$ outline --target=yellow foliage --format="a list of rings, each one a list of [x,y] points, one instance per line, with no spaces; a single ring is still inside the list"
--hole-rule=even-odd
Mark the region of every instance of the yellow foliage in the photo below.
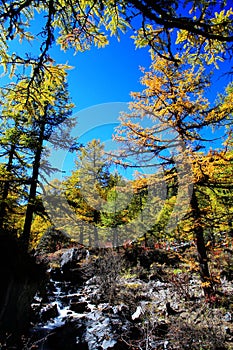
[[[40,240],[45,232],[50,225],[51,227],[51,223],[50,221],[38,215],[34,218],[31,229],[31,248],[36,248]]]
[[[204,281],[206,282],[202,282],[201,285],[201,286],[203,289],[208,288],[211,286],[211,282],[209,281]]]
[[[188,263],[190,271],[198,271],[199,270],[199,266],[197,262],[194,260],[189,260]]]

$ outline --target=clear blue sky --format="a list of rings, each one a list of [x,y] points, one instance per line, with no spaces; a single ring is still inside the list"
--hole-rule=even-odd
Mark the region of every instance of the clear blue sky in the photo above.
[[[148,49],[136,49],[130,35],[121,35],[120,43],[116,38],[110,38],[110,44],[104,48],[98,49],[94,47],[88,51],[74,55],[72,51],[65,52],[61,52],[59,46],[52,50],[52,57],[55,57],[58,63],[67,63],[75,68],[68,72],[68,81],[70,94],[75,105],[74,111],[74,115],[77,119],[78,123],[73,132],[73,136],[80,136],[80,142],[85,144],[93,138],[99,139],[106,144],[108,149],[114,147],[111,138],[113,132],[118,122],[119,112],[127,110],[127,106],[130,99],[130,92],[134,91],[138,91],[142,89],[140,82],[142,74],[140,67],[149,68],[151,61]],[[62,176],[68,175],[71,167],[73,157],[63,152],[55,152],[52,160],[54,165],[66,172]]]
[[[69,86],[72,98],[76,106],[75,112],[100,103],[119,102],[127,102],[131,99],[129,95],[131,91],[138,91],[141,87],[139,81],[142,74],[139,68],[140,66],[147,67],[150,65],[150,57],[147,49],[135,49],[133,41],[128,34],[121,36],[120,43],[115,37],[111,38],[110,44],[104,48],[100,49],[93,47],[91,50],[73,55],[71,50],[65,53],[61,52],[58,46],[53,52],[58,62],[67,62],[72,66],[76,68],[69,72]]]

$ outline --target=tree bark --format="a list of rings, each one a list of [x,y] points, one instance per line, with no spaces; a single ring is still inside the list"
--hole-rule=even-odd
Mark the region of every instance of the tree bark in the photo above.
[[[7,206],[6,201],[8,197],[10,188],[10,181],[5,181],[3,187],[2,196],[0,206],[0,232],[3,232],[4,230],[5,222],[7,211]],[[13,165],[13,161],[15,149],[16,148],[15,144],[12,144],[11,147],[8,158],[7,168],[6,169],[8,173],[11,173]]]
[[[193,190],[190,203],[191,204],[192,214],[194,222],[194,234],[196,243],[198,260],[199,264],[199,269],[201,280],[203,284],[203,289],[205,296],[209,297],[209,296],[213,294],[213,287],[211,282],[208,263],[208,259],[205,245],[203,228],[199,221],[201,215],[200,210],[197,199],[195,189],[193,189]]]
[[[27,251],[29,247],[31,227],[33,219],[33,215],[35,211],[35,202],[37,190],[37,186],[39,174],[40,164],[43,147],[44,136],[45,130],[45,123],[47,110],[45,108],[45,112],[43,120],[41,122],[38,141],[36,150],[35,151],[35,158],[34,156],[32,175],[30,188],[29,193],[28,201],[25,218],[23,231],[22,236],[22,242],[25,249]]]

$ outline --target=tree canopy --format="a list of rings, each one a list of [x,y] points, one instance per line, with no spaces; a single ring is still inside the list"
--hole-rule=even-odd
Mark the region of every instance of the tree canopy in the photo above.
[[[185,47],[189,50],[190,58],[196,59],[201,57],[205,60],[206,64],[210,64],[222,58],[231,57],[233,37],[232,17],[233,13],[228,1],[222,0],[217,2],[200,0],[192,1],[169,1],[163,0],[154,2],[147,0],[143,1],[137,0],[126,1],[122,0],[118,1],[113,0],[97,1],[92,0],[86,1],[49,0],[41,2],[36,0],[7,1],[3,0],[0,12],[1,26],[1,45],[0,49],[1,63],[6,71],[12,75],[22,71],[22,67],[28,67],[31,71],[31,79],[39,79],[46,68],[47,63],[54,59],[50,55],[50,48],[57,42],[64,51],[71,47],[76,51],[83,51],[88,49],[93,45],[103,47],[108,44],[109,35],[117,35],[128,30],[132,30],[136,46],[141,47],[149,45],[154,53],[177,62],[176,51]],[[37,42],[35,52],[31,56],[27,51],[17,55],[10,49],[10,43],[16,41],[35,43],[39,38],[39,46]]]

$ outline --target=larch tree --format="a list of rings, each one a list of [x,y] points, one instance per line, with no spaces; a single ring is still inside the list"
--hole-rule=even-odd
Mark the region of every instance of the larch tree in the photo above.
[[[76,168],[66,183],[66,193],[67,199],[71,206],[77,211],[77,215],[83,223],[88,222],[89,237],[88,242],[89,246],[99,246],[98,225],[100,222],[100,214],[102,206],[105,204],[106,196],[106,190],[110,177],[108,169],[109,164],[108,164],[106,156],[104,152],[104,147],[99,140],[94,139],[85,146],[81,148],[76,161]],[[82,225],[80,225],[80,229],[82,230]],[[91,227],[94,229],[90,232]]]
[[[0,202],[0,232],[3,233],[7,231],[13,232],[15,229],[12,218],[16,218],[19,213],[17,209],[19,205],[18,201],[24,197],[24,188],[28,182],[28,178],[26,174],[27,173],[28,165],[25,153],[26,150],[21,141],[26,138],[26,131],[23,125],[23,121],[20,116],[12,115],[9,106],[3,103],[4,107],[2,109],[1,122],[2,134],[1,132],[0,147],[1,151],[0,155],[1,159]],[[4,101],[3,97],[2,101]]]
[[[20,91],[17,95],[18,101],[13,98],[15,85],[11,84],[5,87],[1,92],[1,136],[0,140],[1,158],[1,180],[0,229],[2,232],[7,231],[10,233],[14,228],[12,219],[15,218],[19,223],[19,216],[17,219],[17,211],[19,212],[21,217],[24,213],[22,202],[24,204],[27,196],[26,192],[26,188],[30,183],[30,177],[29,173],[31,158],[31,152],[33,147],[32,136],[30,130],[30,122],[25,112],[17,110],[20,98],[19,97]],[[16,206],[19,209],[21,206],[21,210],[16,210]],[[21,226],[17,226],[18,230]]]
[[[178,223],[176,216],[182,212],[185,216],[189,215],[192,223],[191,228],[196,243],[200,273],[203,288],[206,295],[210,295],[213,291],[211,282],[203,230],[201,222],[201,213],[197,196],[198,186],[208,181],[208,167],[204,169],[200,161],[199,152],[213,145],[214,136],[209,128],[216,126],[223,125],[232,109],[228,104],[228,111],[220,112],[224,108],[217,106],[212,109],[204,94],[210,83],[209,77],[206,76],[204,68],[200,65],[190,65],[185,56],[177,55],[176,59],[183,63],[178,65],[175,62],[156,56],[150,71],[145,73],[142,79],[142,83],[146,88],[141,92],[132,94],[134,100],[130,105],[132,112],[121,117],[121,124],[116,135],[116,139],[123,144],[119,162],[127,164],[127,157],[134,155],[141,166],[157,168],[157,174],[164,174],[164,181],[177,177],[179,189],[176,198],[176,210],[167,226],[167,231]]]
[[[206,181],[201,183],[198,188],[198,201],[200,204],[201,214],[202,214],[200,219],[204,228],[207,237],[212,245],[219,242],[224,239],[226,243],[231,241],[232,237],[232,229],[231,225],[232,221],[232,176],[233,172],[232,163],[233,160],[231,152],[224,149],[216,151],[211,150],[205,155],[200,155],[199,161],[202,165],[202,170],[206,175]]]
[[[102,206],[101,215],[101,223],[104,227],[109,229],[108,241],[112,243],[112,246],[118,248],[122,241],[127,239],[127,233],[124,238],[121,231],[121,235],[118,229],[120,226],[124,226],[130,220],[129,213],[129,198],[131,198],[130,188],[127,181],[120,177],[119,175],[115,174],[114,178],[115,180],[115,184],[107,189],[106,203]]]
[[[38,84],[37,82],[32,82],[29,93],[28,90],[28,85],[30,78],[24,77],[16,84],[13,83],[5,89],[7,92],[7,99],[8,107],[11,107],[13,113],[20,115],[21,119],[24,119],[25,131],[24,143],[25,149],[28,153],[28,162],[31,166],[27,169],[28,185],[27,203],[22,235],[22,240],[26,249],[28,249],[30,238],[30,232],[33,218],[36,208],[36,202],[39,174],[45,180],[47,175],[54,170],[49,165],[43,158],[45,147],[45,142],[48,141],[58,148],[67,148],[70,144],[68,134],[69,128],[73,126],[72,119],[69,119],[73,106],[69,99],[66,81],[66,72],[62,66],[48,66],[42,81]]]

